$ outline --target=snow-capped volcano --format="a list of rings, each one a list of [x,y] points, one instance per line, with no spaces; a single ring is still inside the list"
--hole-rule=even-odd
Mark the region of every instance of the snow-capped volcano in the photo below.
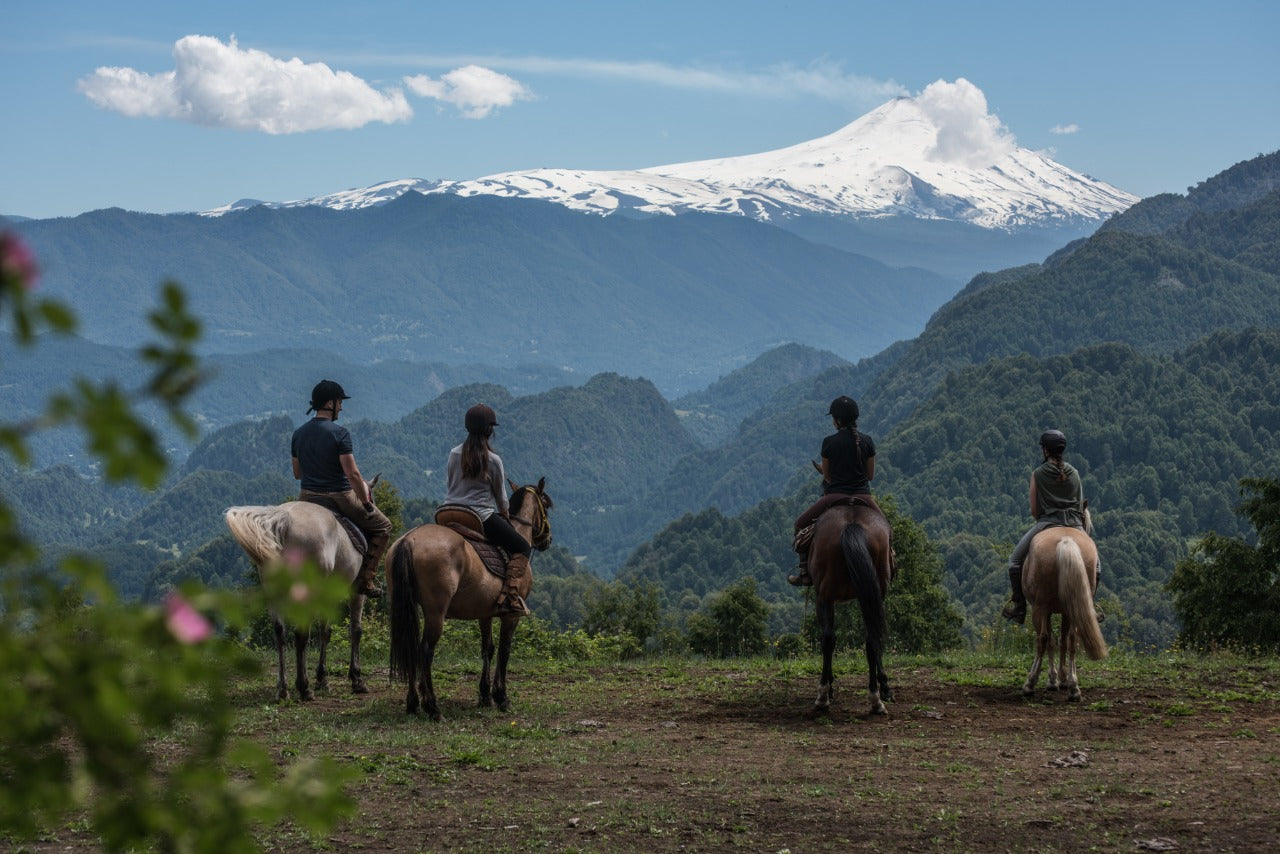
[[[954,83],[936,82],[918,96],[895,98],[830,135],[771,152],[624,171],[549,169],[502,173],[465,181],[401,180],[291,203],[346,208],[379,204],[409,191],[542,199],[583,211],[606,215],[624,210],[671,215],[690,210],[738,214],[769,221],[814,213],[855,218],[893,216],[959,221],[996,230],[1100,220],[1137,202],[1137,197],[1069,169],[1039,153],[1019,147],[1000,121],[988,113],[984,95],[962,78]],[[234,204],[208,213],[223,213]]]

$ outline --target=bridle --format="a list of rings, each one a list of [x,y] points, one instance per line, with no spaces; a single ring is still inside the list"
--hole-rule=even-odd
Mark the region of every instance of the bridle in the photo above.
[[[551,544],[552,534],[547,508],[542,496],[534,485],[521,486],[519,491],[532,493],[533,500],[532,519],[519,516],[513,518],[531,528],[531,545],[538,550],[544,550]]]

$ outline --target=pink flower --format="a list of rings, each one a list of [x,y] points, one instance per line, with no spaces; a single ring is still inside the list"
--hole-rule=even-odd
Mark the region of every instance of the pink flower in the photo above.
[[[309,586],[301,582],[295,582],[290,589],[290,596],[294,601],[299,603],[307,601],[310,596]]]
[[[213,628],[209,621],[194,608],[178,593],[172,592],[166,597],[166,625],[173,636],[181,643],[189,645],[202,642],[212,635]]]
[[[38,280],[39,275],[34,255],[25,243],[17,235],[7,232],[0,232],[0,276],[7,280],[12,279],[22,287],[29,290],[33,288]]]
[[[291,569],[297,569],[301,567],[307,559],[307,555],[305,550],[292,546],[285,549],[282,554],[283,564]]]

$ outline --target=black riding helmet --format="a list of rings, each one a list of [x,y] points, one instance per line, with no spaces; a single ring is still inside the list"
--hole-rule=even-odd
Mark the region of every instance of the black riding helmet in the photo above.
[[[318,411],[329,401],[350,399],[340,384],[332,380],[324,379],[315,385],[311,394],[310,406],[307,412]]]
[[[857,421],[859,414],[859,407],[855,400],[847,396],[841,396],[832,401],[829,408],[828,414],[834,417],[840,424],[852,424]]]
[[[1065,450],[1067,443],[1064,433],[1055,429],[1045,431],[1041,436],[1039,443],[1042,448],[1052,453],[1059,453]]]
[[[487,436],[492,433],[492,427],[498,426],[495,411],[489,406],[482,404],[476,404],[467,410],[464,421],[467,432],[473,434]]]

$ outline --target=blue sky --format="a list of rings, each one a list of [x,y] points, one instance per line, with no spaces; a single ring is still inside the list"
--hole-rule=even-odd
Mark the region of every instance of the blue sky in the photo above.
[[[397,178],[464,178],[537,167],[625,169],[771,150],[832,132],[897,94],[914,95],[936,80],[968,79],[985,94],[988,109],[1024,147],[1048,151],[1058,162],[1141,196],[1185,188],[1239,161],[1280,148],[1280,4],[1265,0],[1202,2],[759,2],[744,0],[447,3],[370,0],[343,5],[308,2],[10,2],[0,32],[0,100],[8,116],[0,140],[0,213],[45,218],[113,206],[152,212],[203,210],[245,197],[283,202]]]

